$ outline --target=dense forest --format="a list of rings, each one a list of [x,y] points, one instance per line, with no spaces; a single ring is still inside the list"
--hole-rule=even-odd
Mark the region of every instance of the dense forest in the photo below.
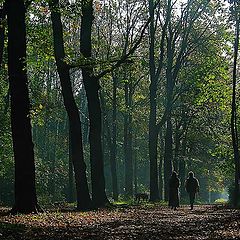
[[[239,121],[239,73],[238,62],[240,4],[239,0],[80,0],[7,0],[1,2],[0,19],[0,205],[12,207],[12,213],[27,213],[41,211],[43,207],[59,202],[76,203],[77,210],[86,210],[110,205],[114,201],[131,201],[136,193],[148,193],[150,202],[168,201],[169,186],[168,182],[173,170],[178,173],[181,183],[180,190],[182,203],[186,198],[184,183],[189,171],[193,171],[199,180],[200,184],[199,203],[210,203],[227,200],[236,208],[240,203],[240,165],[238,139]]]

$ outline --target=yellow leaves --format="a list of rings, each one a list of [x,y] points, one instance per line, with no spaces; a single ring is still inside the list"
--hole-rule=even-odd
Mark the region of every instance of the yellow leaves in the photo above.
[[[29,115],[31,119],[37,118],[44,109],[44,107],[40,102],[40,104],[36,106],[30,110],[30,114]]]
[[[40,12],[44,14],[48,14],[49,12],[49,10],[47,6],[46,7],[40,6],[39,11],[40,9]]]
[[[41,104],[39,104],[39,109],[42,110],[43,109],[43,105]]]
[[[97,12],[101,11],[101,5],[99,1],[95,1],[95,8]]]

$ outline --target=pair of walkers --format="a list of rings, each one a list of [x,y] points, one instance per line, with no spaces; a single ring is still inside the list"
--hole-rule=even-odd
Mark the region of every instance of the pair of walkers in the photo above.
[[[169,205],[172,209],[176,210],[177,207],[179,207],[179,191],[180,181],[175,171],[173,171],[172,175],[169,182]],[[198,180],[194,177],[194,173],[190,171],[187,179],[185,183],[185,187],[187,192],[188,192],[190,200],[190,205],[192,210],[195,198],[197,192],[199,192],[199,184]]]

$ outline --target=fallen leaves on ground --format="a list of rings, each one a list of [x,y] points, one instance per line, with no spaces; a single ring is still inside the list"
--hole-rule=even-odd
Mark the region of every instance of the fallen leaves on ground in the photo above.
[[[21,215],[6,215],[7,209],[0,209],[0,240],[54,240],[87,239],[106,240],[104,239],[114,240],[137,239],[137,240],[146,239],[150,240],[161,239],[203,240],[206,239],[240,239],[240,211],[236,210],[216,207],[208,205],[196,206],[194,210],[190,210],[188,206],[183,206],[175,211],[170,209],[165,206],[156,205],[144,206],[131,206],[122,208],[106,209],[101,209],[96,211],[82,212],[78,212],[70,211],[66,212],[56,211],[51,211],[39,214]]]

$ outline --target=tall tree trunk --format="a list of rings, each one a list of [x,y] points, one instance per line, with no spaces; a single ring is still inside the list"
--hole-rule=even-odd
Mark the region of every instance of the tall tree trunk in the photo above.
[[[150,27],[150,39],[149,56],[150,78],[150,104],[149,127],[149,139],[148,141],[150,165],[150,201],[155,201],[159,200],[158,177],[157,154],[158,134],[156,124],[156,115],[157,105],[156,101],[157,93],[157,83],[156,72],[154,52],[155,45],[154,43],[155,39],[154,26],[154,5],[153,0],[149,0],[149,13],[151,18]]]
[[[172,171],[172,161],[173,157],[172,144],[172,124],[171,119],[170,117],[167,121],[166,134],[165,138],[165,142],[164,161],[164,191],[165,195],[164,197],[165,201],[168,201],[169,197],[169,182]]]
[[[132,91],[131,87],[132,83],[126,82],[124,87],[125,97],[125,105],[126,111],[124,115],[124,148],[125,168],[125,193],[126,197],[132,197],[133,195],[133,170],[132,149],[132,115],[131,111],[132,105]]]
[[[35,183],[35,169],[33,145],[30,118],[29,116],[30,112],[30,105],[28,87],[26,59],[26,41],[25,8],[23,0],[7,0],[8,42],[8,70],[10,87],[11,101],[11,121],[15,167],[15,204],[12,210],[13,213],[29,213],[38,211]]]
[[[113,199],[117,202],[119,193],[118,190],[117,167],[116,158],[117,145],[116,141],[117,135],[117,105],[116,92],[117,94],[116,80],[114,76],[113,77],[113,85],[112,116],[112,130],[111,132],[110,126],[110,122],[108,118],[105,99],[102,92],[101,96],[100,94],[101,99],[102,109],[104,113],[105,119],[104,123],[103,124],[103,133],[106,131],[107,136],[106,137],[107,142],[108,146],[108,155],[110,155],[109,159],[110,165],[111,178],[111,182],[113,197]]]
[[[171,27],[171,25],[168,26],[169,34],[167,41],[167,58],[166,79],[167,83],[166,90],[166,102],[167,122],[165,140],[164,164],[164,186],[165,198],[164,196],[165,201],[168,201],[169,189],[169,180],[172,172],[173,154],[173,141],[172,136],[173,138],[172,121],[172,110],[173,96],[174,80],[172,75],[173,59],[174,55],[173,50],[172,39],[173,41],[173,35]]]
[[[137,140],[135,136],[135,142],[134,146],[135,144],[134,150],[135,148],[134,153],[134,192],[135,194],[138,193],[138,170],[137,157],[138,157],[136,148],[137,146],[136,147],[136,142]]]
[[[164,176],[163,174],[163,170],[164,154],[164,140],[163,131],[162,126],[159,132],[160,144],[160,155],[159,159],[160,157],[159,166],[159,186],[160,200],[163,200],[164,199],[163,194],[163,188],[164,190],[163,183],[164,185],[163,176]]]
[[[233,75],[232,80],[233,84],[232,99],[231,122],[232,145],[233,147],[234,152],[235,172],[235,185],[234,190],[233,203],[234,207],[237,207],[239,202],[239,196],[240,190],[239,192],[240,176],[240,162],[238,144],[238,140],[237,121],[237,117],[236,96],[236,92],[237,72],[237,62],[238,58],[239,38],[239,29],[240,23],[239,10],[238,12],[239,7],[239,3],[235,2],[234,3],[235,18],[236,30],[235,34],[234,55]]]
[[[181,141],[180,136],[179,129],[176,129],[175,132],[175,147],[174,152],[173,167],[176,172],[180,171],[179,170],[179,157],[180,143],[180,139]]]
[[[53,130],[54,137],[53,140],[51,142],[51,149],[48,151],[50,152],[49,157],[50,172],[49,191],[50,195],[51,193],[52,199],[54,202],[56,199],[56,186],[55,182],[56,182],[55,176],[56,172],[56,155],[58,143],[59,135],[59,128],[60,123],[58,120],[54,123]]]
[[[91,208],[91,201],[88,186],[86,174],[86,165],[84,161],[82,139],[82,134],[81,123],[78,108],[74,99],[69,71],[69,68],[64,61],[65,54],[64,47],[63,36],[63,32],[60,12],[59,5],[59,0],[54,0],[50,2],[51,14],[52,25],[53,31],[54,47],[54,51],[57,67],[58,74],[59,74],[63,97],[65,107],[68,115],[69,123],[69,127],[71,142],[71,152],[74,170],[75,174],[75,178],[77,198],[77,210],[86,210]]]
[[[113,89],[112,112],[112,144],[110,150],[110,164],[111,168],[112,182],[113,198],[116,202],[118,199],[118,189],[117,170],[116,156],[117,150],[117,80],[115,76],[113,76]]]
[[[100,207],[105,206],[108,201],[105,191],[105,184],[104,171],[103,156],[101,138],[101,133],[102,129],[101,122],[101,109],[99,95],[99,91],[100,87],[98,78],[94,77],[93,68],[89,64],[89,66],[82,68],[83,81],[86,92],[88,103],[88,107],[90,126],[89,136],[90,146],[91,175],[92,183],[92,200],[95,207]],[[82,2],[81,30],[80,43],[80,50],[84,57],[89,58],[91,57],[92,44],[91,43],[91,35],[93,19],[93,0],[87,0]]]
[[[185,136],[182,141],[181,148],[181,155],[179,163],[179,176],[181,184],[180,187],[181,196],[184,197],[186,196],[185,184],[186,174],[186,163],[185,159],[186,155],[186,146],[187,148],[186,142],[187,144],[186,136]]]

